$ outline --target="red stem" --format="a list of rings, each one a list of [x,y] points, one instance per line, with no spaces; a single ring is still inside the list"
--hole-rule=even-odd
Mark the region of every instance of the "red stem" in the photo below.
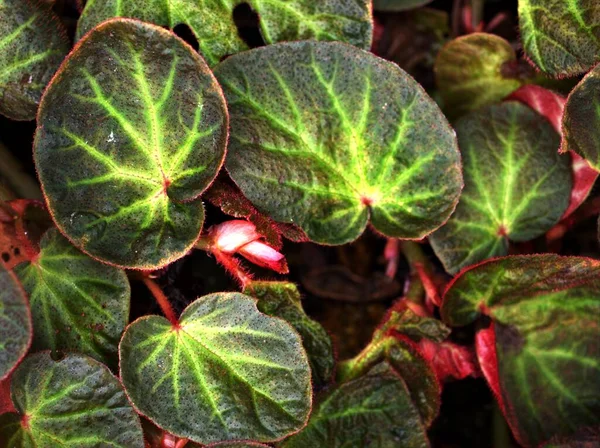
[[[145,275],[142,279],[144,283],[148,288],[156,300],[166,318],[171,322],[174,327],[179,327],[179,323],[174,311],[170,304],[169,300],[158,285],[153,280],[146,276]]]

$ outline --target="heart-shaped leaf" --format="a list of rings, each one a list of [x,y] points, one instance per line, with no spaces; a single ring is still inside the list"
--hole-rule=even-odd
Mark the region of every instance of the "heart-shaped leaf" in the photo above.
[[[455,279],[446,293],[441,311],[443,319],[451,325],[467,325],[483,313],[493,320],[498,368],[499,393],[506,408],[507,418],[517,438],[523,446],[536,446],[552,437],[569,435],[581,427],[600,425],[600,328],[598,321],[600,314],[600,261],[577,257],[562,257],[554,255],[508,257],[487,262],[469,269]]]
[[[418,412],[412,402],[405,383],[389,364],[384,362],[374,367],[364,376],[341,385],[322,400],[315,409],[306,428],[283,443],[281,447],[290,448],[324,447],[331,448],[356,447],[368,446],[374,448],[406,448],[429,447],[427,437]]]
[[[134,18],[173,28],[179,24],[186,24],[196,37],[200,50],[211,66],[216,64],[226,56],[240,52],[249,48],[240,35],[234,20],[234,10],[241,4],[249,5],[258,15],[260,31],[266,45],[281,41],[290,41],[310,39],[344,41],[365,49],[370,49],[372,31],[370,1],[366,0],[339,0],[334,2],[307,0],[231,0],[215,2],[200,2],[196,0],[156,0],[140,5],[139,0],[103,0],[88,2],[78,24],[77,34],[79,38],[98,24],[107,19],[120,16]]]
[[[600,3],[596,0],[579,0],[575,1],[555,0],[519,0],[519,27],[525,52],[540,70],[549,74],[559,76],[572,76],[586,71],[600,60]]]
[[[175,435],[203,443],[240,439],[271,441],[280,439],[296,431],[305,425],[311,406],[310,368],[299,335],[283,320],[266,316],[259,312],[253,299],[238,293],[221,293],[205,296],[192,303],[181,315],[179,325],[175,327],[164,318],[156,316],[142,317],[128,327],[120,344],[121,378],[128,394],[137,409],[159,426]]]
[[[55,229],[50,229],[40,241],[40,254],[32,261],[19,265],[15,270],[29,297],[32,309],[34,332],[32,348],[38,350],[76,351],[90,356],[113,367],[117,365],[116,359],[118,343],[128,321],[130,304],[130,286],[126,275],[122,270],[100,263],[77,250]]]
[[[518,63],[515,51],[505,39],[495,35],[484,33],[472,33],[453,40],[443,47],[438,54],[434,67],[437,85],[444,103],[444,108],[450,116],[456,117],[468,112],[499,101],[517,89],[523,84],[523,80],[518,77],[515,68]]]
[[[563,136],[561,151],[573,151],[583,157],[595,169],[600,171],[600,135],[598,131],[600,127],[600,63],[585,76],[570,94],[567,100],[562,122]]]
[[[425,5],[431,2],[433,0],[373,0],[373,6],[374,10],[379,11],[397,12],[417,8]]]
[[[105,366],[87,356],[76,354],[69,354],[59,361],[53,361],[47,351],[29,356],[14,372],[11,382],[11,393],[14,404],[19,414],[9,413],[0,416],[0,447],[7,448],[93,447],[144,448],[142,431],[139,419],[129,403],[120,383]]]
[[[313,385],[318,388],[325,386],[331,379],[335,368],[335,358],[331,339],[323,327],[317,322],[308,317],[302,307],[300,294],[296,286],[292,283],[284,282],[253,281],[244,288],[244,293],[256,298],[259,311],[271,316],[282,318],[291,325],[300,335],[311,367]]]
[[[32,324],[30,310],[25,292],[12,272],[8,271],[0,263],[0,381],[7,377],[14,368],[27,353],[32,339]]]
[[[435,252],[449,273],[456,273],[462,268],[494,256],[507,255],[509,241],[527,241],[544,234],[560,219],[569,204],[572,182],[570,157],[558,154],[559,139],[552,127],[544,118],[524,105],[516,102],[507,102],[476,111],[462,118],[455,126],[464,162],[465,188],[456,211],[445,226],[429,238]]]
[[[439,227],[453,211],[462,186],[460,159],[453,132],[438,107],[412,78],[394,64],[345,44],[320,42],[299,42],[273,45],[232,56],[216,67],[215,74],[223,86],[231,114],[231,137],[227,169],[235,182],[258,209],[278,221],[298,224],[314,242],[330,244],[342,244],[356,239],[366,227],[370,214],[373,226],[384,235],[403,238],[421,238]]]
[[[47,6],[31,0],[3,0],[0,4],[0,113],[14,120],[31,120],[35,118],[42,92],[69,50],[68,38],[59,20]]]
[[[55,79],[48,87],[41,104],[35,141],[35,162],[48,204],[58,227],[79,249],[105,262],[129,268],[150,269],[161,267],[186,254],[198,238],[204,219],[203,205],[198,197],[215,177],[223,161],[227,136],[227,111],[220,89],[204,61],[183,41],[160,27],[126,19],[117,19],[102,24],[82,40],[61,67]]]

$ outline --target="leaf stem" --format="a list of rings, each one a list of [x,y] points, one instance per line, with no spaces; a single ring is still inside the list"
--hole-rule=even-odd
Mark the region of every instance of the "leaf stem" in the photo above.
[[[145,275],[141,279],[148,288],[156,300],[166,318],[172,323],[173,327],[178,328],[179,326],[179,322],[171,305],[168,299],[159,286],[152,279]]]

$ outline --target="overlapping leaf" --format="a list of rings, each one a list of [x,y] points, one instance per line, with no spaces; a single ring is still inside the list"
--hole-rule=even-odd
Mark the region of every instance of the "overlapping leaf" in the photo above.
[[[544,234],[561,218],[569,203],[572,186],[570,159],[567,155],[558,155],[559,137],[546,120],[526,106],[515,102],[504,102],[472,113],[462,118],[457,124],[456,129],[464,163],[465,188],[456,211],[445,226],[430,237],[433,248],[448,272],[455,273],[464,267],[494,256],[507,255],[508,241],[527,241]]]
[[[32,329],[31,316],[26,294],[15,276],[0,264],[0,380],[4,379],[24,356],[27,352],[31,343],[32,335]]]
[[[59,361],[53,361],[47,351],[27,357],[13,375],[11,382],[11,393],[14,404],[19,414],[7,413],[0,416],[0,448],[36,448],[108,446],[118,448],[144,448],[144,443],[139,419],[127,399],[119,382],[105,366],[84,355],[70,354]]]
[[[518,440],[525,446],[537,446],[555,436],[568,436],[579,428],[597,426],[600,422],[600,328],[600,261],[576,257],[562,257],[554,255],[508,257],[484,263],[465,272],[457,278],[446,293],[441,311],[444,320],[452,325],[466,325],[476,319],[482,312],[492,318],[494,326],[498,367],[499,394],[506,407],[507,418]]]
[[[117,346],[129,318],[130,290],[128,279],[122,270],[100,263],[77,250],[55,229],[50,229],[41,240],[39,256],[33,261],[19,265],[15,270],[29,296],[33,315],[34,337],[32,346],[33,350],[74,351],[86,354],[109,365],[116,367]]]
[[[450,116],[459,116],[465,113],[499,101],[517,89],[523,84],[523,80],[518,77],[515,68],[518,63],[515,52],[509,42],[495,35],[484,33],[473,33],[458,38],[451,41],[441,49],[437,56],[434,68],[438,87],[444,103],[444,108]]]
[[[299,335],[283,320],[266,316],[258,312],[253,298],[237,293],[222,293],[205,296],[192,303],[182,314],[178,327],[174,327],[165,318],[155,316],[140,318],[128,328],[120,345],[121,377],[130,398],[138,410],[162,428],[173,434],[203,443],[231,440],[273,441],[282,438],[304,426],[311,407],[310,369]]]
[[[235,8],[242,4],[248,5],[259,15],[261,35],[267,44],[283,41],[305,40],[309,39],[343,41],[365,49],[370,47],[372,30],[370,8],[370,0],[347,0],[325,1],[301,0],[233,0],[217,1],[179,0],[152,0],[141,3],[137,0],[89,0],[86,5],[78,25],[78,38],[104,20],[118,16],[134,18],[173,28],[179,24],[187,24],[198,41],[200,50],[211,66],[216,64],[226,56],[248,49],[247,45],[240,36],[233,17]]]
[[[566,151],[573,151],[583,157],[596,170],[600,171],[600,63],[586,75],[570,94],[566,104],[562,122],[563,138],[561,150]]]
[[[600,61],[600,3],[596,0],[519,0],[519,22],[524,50],[537,67],[548,74],[560,76],[572,76],[586,71],[596,63]]]
[[[421,238],[440,226],[453,211],[462,186],[460,159],[453,132],[439,109],[416,82],[395,65],[346,44],[318,42],[301,42],[273,45],[230,57],[215,68],[215,74],[223,87],[232,117],[231,135],[227,168],[234,181],[258,209],[278,221],[298,224],[316,243],[341,244],[357,239],[366,226],[370,215],[373,226],[385,235],[404,238]]]
[[[282,444],[282,448],[300,448],[313,447],[346,448],[367,446],[374,448],[395,448],[399,447],[412,448],[429,446],[425,430],[420,420],[419,413],[412,403],[406,385],[390,365],[384,362],[374,367],[364,376],[341,385],[322,400],[312,414],[308,426],[299,433],[291,437]]]
[[[47,89],[41,105],[35,142],[35,162],[48,204],[59,229],[80,249],[103,261],[125,267],[148,269],[162,266],[182,256],[192,247],[200,232],[204,216],[202,203],[197,198],[217,174],[224,156],[227,131],[227,113],[220,89],[207,66],[193,50],[173,34],[156,26],[125,19],[116,19],[102,24],[83,39],[62,66],[56,78]]]
[[[395,12],[407,10],[417,8],[421,6],[425,5],[431,2],[433,0],[373,0],[373,8],[377,11],[386,11]]]
[[[69,49],[68,39],[58,19],[47,6],[31,0],[1,0],[0,5],[0,113],[14,120],[31,120],[35,118],[39,102],[43,91]]]

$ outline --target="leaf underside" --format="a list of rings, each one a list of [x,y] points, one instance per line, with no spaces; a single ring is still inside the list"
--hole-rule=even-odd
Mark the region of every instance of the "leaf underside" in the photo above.
[[[455,273],[464,267],[495,256],[507,255],[509,241],[527,241],[544,234],[561,218],[569,203],[572,185],[571,163],[568,155],[558,155],[559,137],[548,122],[541,116],[524,105],[513,101],[481,109],[464,117],[457,123],[456,130],[463,158],[465,185],[458,207],[446,225],[432,235],[429,242],[449,273]]]
[[[50,229],[40,241],[40,253],[35,262],[29,262],[19,265],[15,271],[28,295],[31,305],[34,329],[33,350],[74,351],[88,355],[115,368],[118,343],[128,321],[130,304],[130,289],[127,277],[122,270],[100,263],[77,250],[55,229]]]
[[[144,448],[141,425],[138,417],[129,403],[120,383],[105,366],[86,356],[77,354],[69,354],[59,361],[52,360],[48,351],[28,356],[11,377],[11,393],[14,404],[19,414],[7,413],[0,416],[0,448],[53,448],[59,446],[78,448],[105,446],[120,448]],[[23,415],[27,415],[27,427],[21,425]]]
[[[292,41],[312,39],[331,41],[343,41],[364,49],[370,49],[372,29],[370,6],[370,0],[347,0],[325,1],[303,0],[234,0],[212,1],[182,0],[147,0],[142,4],[137,0],[89,0],[78,23],[77,38],[81,37],[95,26],[105,20],[114,17],[129,17],[173,28],[179,24],[186,24],[196,37],[201,52],[211,66],[216,64],[226,56],[238,53],[249,48],[239,34],[233,18],[236,7],[242,4],[247,4],[258,14],[260,31],[266,45],[281,41]]]
[[[304,426],[311,407],[310,368],[298,334],[284,321],[261,314],[252,298],[238,293],[222,293],[205,296],[192,303],[181,316],[178,330],[165,319],[157,316],[142,317],[128,327],[120,345],[121,377],[130,398],[138,410],[162,428],[178,436],[202,443],[230,440],[272,441],[282,438]]]
[[[462,186],[460,159],[453,132],[438,107],[412,78],[394,64],[345,44],[320,42],[297,42],[272,45],[232,56],[217,66],[215,73],[225,92],[231,116],[231,136],[226,167],[233,180],[260,211],[281,222],[293,223],[301,227],[312,241],[328,244],[341,244],[355,240],[363,231],[370,217],[375,229],[388,236],[404,238],[421,238],[440,226],[453,211]]]
[[[61,67],[57,76],[47,89],[41,104],[34,146],[34,159],[50,210],[58,227],[79,249],[105,262],[128,268],[153,269],[163,266],[186,254],[198,238],[204,219],[203,205],[198,197],[215,177],[223,161],[227,136],[227,112],[220,88],[205,63],[188,45],[171,33],[159,27],[127,19],[116,19],[100,25],[82,41]]]

